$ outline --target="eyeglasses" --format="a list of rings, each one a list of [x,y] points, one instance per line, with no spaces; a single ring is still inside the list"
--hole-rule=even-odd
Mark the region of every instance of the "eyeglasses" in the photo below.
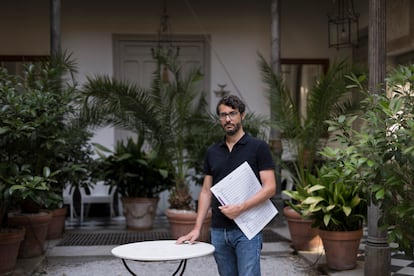
[[[222,112],[224,113],[219,113],[219,118],[220,120],[224,120],[228,117],[227,116],[231,119],[234,119],[239,112],[237,111],[232,111],[228,113]]]

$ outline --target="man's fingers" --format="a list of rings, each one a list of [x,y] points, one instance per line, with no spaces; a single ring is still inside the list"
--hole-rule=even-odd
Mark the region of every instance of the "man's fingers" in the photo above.
[[[179,244],[183,243],[188,240],[185,236],[178,238],[176,241],[177,244]]]

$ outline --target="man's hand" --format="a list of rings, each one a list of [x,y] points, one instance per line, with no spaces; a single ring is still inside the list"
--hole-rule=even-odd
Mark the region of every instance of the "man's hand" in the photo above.
[[[224,215],[229,218],[233,220],[243,212],[243,209],[241,205],[239,204],[235,205],[224,205],[219,207],[219,208]]]
[[[177,244],[181,244],[186,242],[191,244],[195,242],[198,238],[200,234],[200,231],[195,229],[192,230],[192,231],[185,235],[178,238],[176,241]]]

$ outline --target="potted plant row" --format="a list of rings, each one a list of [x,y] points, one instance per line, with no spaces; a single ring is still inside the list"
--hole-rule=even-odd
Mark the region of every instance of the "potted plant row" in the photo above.
[[[379,206],[379,218],[375,226],[380,231],[387,233],[388,241],[392,249],[403,253],[409,257],[414,256],[414,237],[411,232],[414,226],[412,218],[414,214],[414,185],[413,181],[414,163],[414,147],[413,141],[414,127],[412,114],[414,113],[413,88],[413,80],[414,66],[399,66],[390,71],[386,79],[386,89],[380,93],[370,93],[366,88],[366,79],[365,75],[357,76],[352,74],[348,77],[352,82],[351,89],[356,89],[361,92],[364,97],[360,104],[362,112],[357,116],[341,116],[336,120],[329,122],[331,131],[338,133],[339,144],[343,146],[341,151],[325,151],[326,155],[332,157],[339,154],[346,163],[353,164],[353,176],[355,182],[359,182],[365,191],[365,200],[367,204]],[[352,172],[348,166],[348,173]]]
[[[2,211],[2,227],[8,227],[10,223],[17,215],[16,211],[24,209],[21,199],[29,199],[41,205],[39,212],[51,217],[49,208],[63,207],[62,188],[70,180],[75,182],[85,174],[84,160],[88,160],[88,155],[86,143],[90,136],[85,127],[79,124],[77,120],[78,112],[76,102],[79,95],[76,89],[76,85],[66,81],[74,71],[73,64],[67,54],[59,54],[35,64],[27,64],[24,68],[24,73],[20,76],[9,74],[6,69],[0,68],[0,103],[2,107],[0,111],[0,162],[2,195],[5,199]],[[33,245],[39,248],[36,254],[42,254],[44,250],[43,245]],[[7,214],[13,210],[13,214],[9,220]],[[25,238],[30,236],[27,227]]]
[[[412,138],[414,133],[414,125],[411,120],[414,109],[412,76],[414,72],[414,66],[399,66],[393,70],[387,78],[387,92],[382,94],[370,94],[365,87],[366,79],[365,75],[357,76],[351,74],[348,78],[354,83],[349,88],[358,90],[364,97],[360,104],[362,112],[357,116],[340,116],[328,122],[330,131],[334,132],[337,148],[327,147],[322,150],[321,154],[326,157],[327,161],[300,195],[300,205],[297,206],[303,214],[314,219],[314,226],[319,227],[321,236],[323,240],[329,267],[336,269],[348,269],[354,267],[355,253],[348,259],[342,255],[338,255],[339,250],[328,249],[328,243],[325,236],[346,230],[346,234],[356,233],[359,237],[366,212],[366,204],[375,204],[379,206],[380,217],[376,226],[381,231],[386,231],[389,243],[393,245],[393,249],[403,252],[408,256],[414,256],[414,238],[412,234],[414,209],[413,196],[414,147]],[[337,260],[350,260],[349,264],[341,266]],[[285,192],[294,198],[299,196],[299,192]],[[332,257],[331,253],[337,254]]]

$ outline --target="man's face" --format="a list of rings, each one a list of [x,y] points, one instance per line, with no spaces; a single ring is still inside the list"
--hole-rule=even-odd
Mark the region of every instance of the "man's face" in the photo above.
[[[219,108],[219,117],[220,123],[227,135],[231,136],[236,134],[241,128],[242,126],[241,121],[242,123],[242,114],[237,110],[225,105],[220,105]]]

